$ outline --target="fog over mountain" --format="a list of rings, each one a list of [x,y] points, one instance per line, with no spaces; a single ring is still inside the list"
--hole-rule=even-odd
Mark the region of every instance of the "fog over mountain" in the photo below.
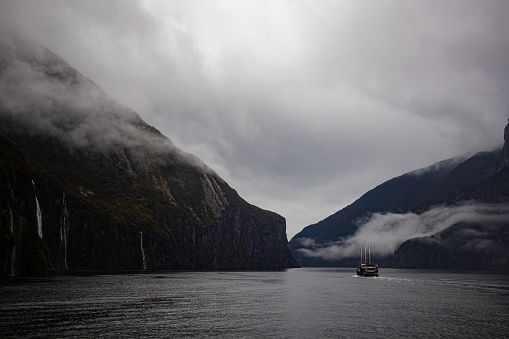
[[[368,217],[356,220],[359,226],[354,235],[348,237],[342,241],[335,242],[330,244],[317,244],[312,238],[300,238],[301,243],[307,247],[300,250],[305,256],[322,258],[326,260],[347,258],[358,255],[360,248],[364,248],[367,244],[371,244],[371,253],[375,256],[383,256],[392,255],[401,244],[410,239],[419,238],[434,235],[457,223],[500,223],[509,221],[509,204],[480,204],[473,202],[466,202],[453,207],[441,206],[434,207],[420,214],[412,213],[374,213]]]
[[[289,246],[297,260],[304,266],[353,266],[357,264],[360,249],[369,246],[378,263],[383,267],[481,269],[509,270],[509,158],[507,150],[509,146],[509,122],[504,129],[504,147],[490,152],[480,152],[470,157],[461,156],[442,161],[428,167],[410,172],[382,183],[367,192],[350,205],[340,210],[317,223],[307,226],[290,241]]]
[[[0,63],[1,67],[0,88],[0,108],[3,115],[11,115],[14,120],[27,125],[19,128],[26,128],[31,133],[36,132],[56,137],[71,147],[85,147],[104,148],[116,145],[131,147],[149,144],[152,152],[164,152],[173,151],[175,155],[186,160],[205,171],[212,172],[200,159],[177,148],[170,140],[154,129],[140,129],[135,127],[142,122],[139,115],[131,109],[112,99],[92,81],[75,70],[64,60],[60,58],[36,41],[24,40],[21,36],[5,35],[0,38]],[[104,112],[107,108],[108,114]]]
[[[491,150],[501,146],[498,128],[507,122],[509,102],[509,72],[507,60],[509,53],[509,2],[496,0],[436,1],[284,1],[133,1],[127,2],[36,0],[1,1],[0,6],[0,31],[12,31],[37,40],[62,57],[123,104],[134,109],[144,121],[156,127],[180,148],[199,157],[251,202],[287,217],[289,236],[350,204],[365,192],[388,179],[458,155]],[[103,130],[99,125],[97,130],[112,140],[128,136],[128,131]],[[74,142],[82,142],[90,131],[83,130]],[[34,78],[32,90],[40,90],[38,79]],[[43,87],[58,94],[58,88]]]
[[[256,207],[247,202],[216,173],[196,157],[179,149],[155,127],[149,125],[136,113],[110,97],[99,87],[50,50],[34,41],[25,40],[17,35],[4,35],[0,40],[0,228],[0,276],[41,275],[57,270],[138,270],[199,269],[276,270],[298,266],[287,247],[285,219],[276,213]]]

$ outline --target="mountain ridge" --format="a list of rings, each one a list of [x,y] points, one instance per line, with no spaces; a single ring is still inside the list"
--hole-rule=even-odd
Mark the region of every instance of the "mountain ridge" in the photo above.
[[[418,252],[420,247],[424,252],[424,247],[417,244],[434,236],[418,233],[422,228],[414,229],[415,235],[406,241],[395,242],[391,245],[397,245],[395,252],[378,253],[377,262],[387,267],[417,268],[421,267],[432,268],[452,267],[461,262],[464,268],[502,269],[509,269],[509,246],[497,246],[490,255],[490,260],[486,260],[481,263],[470,260],[447,260],[442,257],[442,261],[433,265],[424,265],[426,256],[434,250],[439,251],[439,246],[446,248],[448,252],[468,253],[455,247],[466,245],[453,242],[447,237],[458,236],[468,228],[474,228],[484,224],[488,230],[485,237],[507,243],[505,228],[509,226],[509,188],[508,143],[509,123],[504,132],[505,147],[489,152],[480,152],[466,159],[458,158],[449,159],[423,169],[410,172],[386,181],[363,195],[353,203],[316,224],[308,226],[290,240],[289,245],[295,258],[304,266],[355,266],[358,261],[357,253],[352,251],[351,244],[360,245],[361,238],[372,243],[372,249],[378,245],[382,248],[380,237],[391,232],[397,233],[405,231],[405,222],[410,225],[418,219],[422,225],[432,227],[426,223],[433,212],[439,213],[440,208],[446,211],[451,211],[460,206],[471,206],[475,211],[475,204],[488,204],[493,207],[491,211],[482,211],[485,222],[470,223],[465,221],[449,225],[458,232],[444,231],[440,234],[446,234],[448,244],[433,241],[434,246],[428,246],[431,241],[427,241],[426,254]],[[488,213],[501,213],[505,217],[495,223],[488,220]],[[442,224],[447,220],[437,219],[436,224],[439,220]],[[370,232],[370,238],[365,235]]]
[[[99,270],[152,269],[243,269],[274,270],[297,266],[287,246],[285,218],[275,213],[263,210],[246,202],[221,178],[198,158],[179,149],[156,128],[145,123],[138,114],[107,96],[105,92],[59,57],[44,47],[13,39],[0,42],[0,139],[3,149],[13,149],[18,156],[15,162],[3,162],[3,171],[12,175],[2,177],[3,190],[0,207],[3,212],[0,227],[5,250],[0,259],[3,275],[25,275],[40,274],[52,269]],[[31,186],[17,181],[18,168],[30,178]]]

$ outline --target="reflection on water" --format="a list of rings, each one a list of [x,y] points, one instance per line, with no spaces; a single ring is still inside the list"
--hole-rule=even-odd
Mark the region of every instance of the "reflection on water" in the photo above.
[[[282,272],[157,272],[145,274],[72,276],[24,279],[0,284],[0,337],[166,337],[179,336],[262,337],[404,337],[504,337],[509,331],[506,312],[509,308],[509,275],[493,274],[382,269],[378,278],[357,277],[353,269],[328,269],[311,268],[289,270]]]

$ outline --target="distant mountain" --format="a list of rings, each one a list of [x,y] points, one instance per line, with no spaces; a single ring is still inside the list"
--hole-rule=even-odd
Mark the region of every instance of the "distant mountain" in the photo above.
[[[98,270],[163,269],[241,269],[272,270],[298,266],[287,247],[285,219],[276,213],[263,210],[246,202],[221,178],[197,158],[179,149],[155,128],[146,124],[135,112],[111,99],[100,88],[46,48],[15,38],[1,38],[0,43],[0,186],[0,275],[44,274],[49,269]]]
[[[505,142],[503,150],[479,153],[466,159],[460,157],[443,161],[432,166],[396,177],[372,189],[352,204],[321,221],[305,228],[288,243],[297,262],[304,266],[354,266],[358,263],[360,248],[369,243],[378,263],[387,267],[424,268],[509,269],[509,123],[504,132]]]

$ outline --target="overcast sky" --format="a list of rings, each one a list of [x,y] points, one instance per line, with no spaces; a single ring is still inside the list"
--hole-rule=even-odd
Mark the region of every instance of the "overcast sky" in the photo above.
[[[137,111],[146,122],[156,127],[179,147],[198,156],[228,182],[248,202],[283,215],[286,219],[289,239],[306,226],[317,222],[350,204],[370,189],[391,178],[460,154],[493,149],[503,144],[503,130],[509,116],[509,1],[470,0],[400,1],[379,0],[325,1],[286,0],[174,1],[163,0],[129,1],[21,1],[0,1],[0,29],[20,31],[35,38],[68,61],[76,69],[99,85],[113,97]]]

